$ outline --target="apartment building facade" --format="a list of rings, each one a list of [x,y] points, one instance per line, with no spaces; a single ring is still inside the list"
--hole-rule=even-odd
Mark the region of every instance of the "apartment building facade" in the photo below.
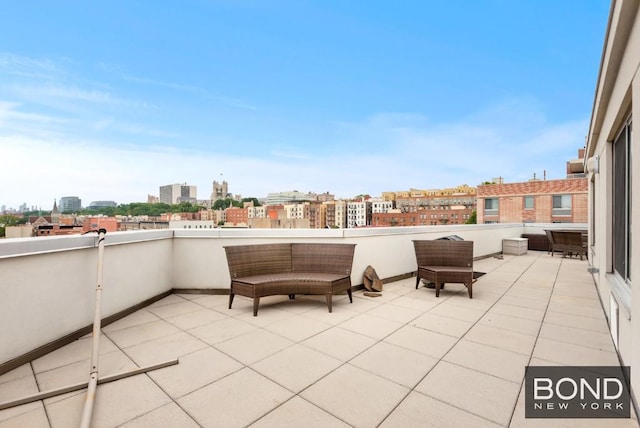
[[[347,228],[367,227],[371,225],[372,205],[370,201],[353,201],[347,203]]]
[[[177,204],[183,202],[190,202],[197,203],[197,186],[189,185],[186,183],[177,183],[168,185],[160,186],[159,191],[160,197],[159,195],[160,202],[168,204]]]
[[[371,202],[372,210],[372,214],[381,213],[385,213],[389,212],[394,209],[394,204],[393,200],[373,199]]]
[[[341,228],[347,228],[347,201],[339,200],[334,203],[335,218],[335,222],[333,225],[329,224],[330,227]]]
[[[266,207],[264,206],[254,207],[256,206],[249,206],[251,207],[247,207],[247,215],[248,219],[261,218],[266,218]]]
[[[285,204],[284,209],[286,214],[286,218],[291,219],[299,219],[306,218],[305,213],[309,204],[308,203],[304,204]]]
[[[248,208],[231,207],[225,210],[225,225],[237,226],[244,227],[248,227]]]
[[[309,203],[307,209],[310,228],[316,229],[327,228],[327,209],[328,205],[321,203]]]
[[[511,223],[515,222],[536,223],[587,223],[587,178],[571,178],[573,179],[545,180],[515,183],[482,185],[478,187],[478,200],[477,223]]]
[[[372,226],[380,227],[399,226],[418,226],[452,224],[463,224],[467,222],[476,208],[476,188],[464,184],[459,186],[451,188],[422,190],[418,189],[411,189],[407,191],[393,192],[383,192],[382,199],[386,201],[393,201],[396,209],[372,214]]]
[[[81,199],[76,196],[66,196],[60,198],[59,207],[59,211],[62,213],[69,213],[81,211],[82,207]]]
[[[567,162],[567,178],[563,179],[546,180],[546,176],[541,180],[535,178],[526,182],[505,183],[501,180],[496,183],[480,185],[477,190],[477,223],[586,223],[588,219],[588,182],[584,172],[584,149],[579,149],[578,158]]]

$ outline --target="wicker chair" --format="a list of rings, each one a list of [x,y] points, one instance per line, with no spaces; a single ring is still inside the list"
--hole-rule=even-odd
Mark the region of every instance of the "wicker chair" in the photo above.
[[[545,229],[545,231],[547,238],[549,242],[548,251],[548,255],[550,252],[553,257],[555,251],[554,247],[554,243],[553,236],[551,232],[551,230]]]
[[[473,272],[473,241],[424,240],[413,240],[415,253],[417,264],[417,269],[416,290],[418,287],[421,279],[435,283],[436,297],[439,297],[440,290],[445,283],[462,283],[467,287],[469,298],[472,298]]]
[[[553,241],[553,246],[554,250],[563,252],[563,256],[571,256],[575,254],[579,256],[582,261],[584,256],[587,257],[587,248],[586,241],[583,237],[583,232],[579,230],[552,230],[550,231]]]

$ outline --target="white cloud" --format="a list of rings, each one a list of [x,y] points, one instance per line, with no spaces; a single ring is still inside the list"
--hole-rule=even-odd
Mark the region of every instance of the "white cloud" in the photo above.
[[[63,69],[55,62],[48,58],[35,58],[12,54],[13,53],[0,52],[0,69],[11,75],[30,78],[47,79],[54,75],[63,74]]]

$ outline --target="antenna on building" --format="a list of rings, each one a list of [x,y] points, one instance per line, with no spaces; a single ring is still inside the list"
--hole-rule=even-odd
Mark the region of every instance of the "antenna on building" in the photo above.
[[[543,177],[544,181],[546,181],[546,170],[544,170],[543,173],[544,174]]]

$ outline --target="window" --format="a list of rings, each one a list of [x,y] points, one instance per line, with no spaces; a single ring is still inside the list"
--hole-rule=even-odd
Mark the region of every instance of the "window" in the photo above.
[[[485,216],[490,215],[498,215],[498,199],[496,198],[488,198],[486,199],[485,200],[485,205],[484,212]]]
[[[525,196],[524,199],[524,209],[526,210],[530,210],[534,209],[534,197],[532,196]]]
[[[596,195],[595,178],[595,174],[592,175],[590,188],[591,192],[591,197],[590,210],[591,214],[590,227],[590,233],[591,245],[595,246],[596,241],[595,240],[596,235],[595,231],[596,215],[595,216],[596,210],[596,201],[597,203]]]
[[[572,207],[572,195],[554,195],[552,200],[553,202],[552,209],[552,216],[570,216]]]
[[[631,238],[631,199],[632,195],[631,188],[631,154],[630,150],[631,144],[631,118],[624,125],[619,135],[613,143],[613,187],[612,191],[613,199],[613,258],[613,269],[626,282],[630,281]]]

